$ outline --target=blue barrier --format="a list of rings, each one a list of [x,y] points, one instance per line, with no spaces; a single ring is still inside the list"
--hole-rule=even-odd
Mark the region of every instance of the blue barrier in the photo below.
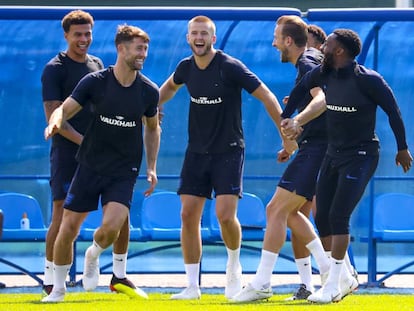
[[[364,22],[369,21],[414,21],[414,9],[383,9],[379,8],[375,9],[360,9],[351,8],[347,9],[308,9],[306,16],[308,20],[321,22],[322,21],[360,21]]]
[[[230,8],[214,7],[98,7],[94,6],[86,7],[72,7],[50,6],[46,7],[38,6],[4,6],[0,8],[0,20],[59,20],[70,11],[74,9],[85,9],[93,15],[95,20],[116,20],[120,19],[137,20],[188,20],[197,15],[206,15],[215,20],[248,20],[255,21],[262,20],[275,21],[280,15],[301,15],[301,11],[294,8],[266,7],[268,8],[250,8],[234,7]]]

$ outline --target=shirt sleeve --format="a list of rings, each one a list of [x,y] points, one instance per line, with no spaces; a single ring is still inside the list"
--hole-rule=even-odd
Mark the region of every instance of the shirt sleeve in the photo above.
[[[285,107],[284,111],[281,113],[282,118],[290,118],[296,110],[304,98],[310,91],[314,87],[320,86],[321,74],[321,70],[319,65],[312,70],[307,72],[299,82],[295,85],[290,94],[288,102]]]
[[[147,118],[153,117],[157,114],[158,110],[159,92],[159,91],[158,87],[154,86],[150,87],[149,86],[149,91],[146,93],[148,94],[147,98],[144,98],[148,105],[148,107],[144,114]]]
[[[78,102],[82,107],[86,105],[89,101],[91,98],[93,91],[96,79],[96,73],[89,73],[81,79],[75,88],[70,96]]]
[[[382,76],[373,71],[369,71],[369,74],[361,74],[360,79],[361,89],[365,91],[368,96],[387,114],[390,126],[394,134],[397,144],[398,150],[402,150],[407,149],[405,126],[399,108],[392,90]]]
[[[173,80],[175,84],[179,85],[183,84],[187,81],[190,63],[192,62],[188,59],[184,59],[178,64],[175,71],[173,75]]]
[[[48,64],[44,68],[41,79],[42,85],[42,95],[43,101],[50,101],[55,100],[62,101],[66,98],[63,98],[62,83],[62,69],[60,65],[56,64]]]
[[[245,65],[240,61],[234,58],[224,61],[221,67],[224,82],[225,81],[233,81],[234,85],[239,86],[244,89],[250,94],[254,92],[262,83],[258,76],[248,69],[246,65]]]

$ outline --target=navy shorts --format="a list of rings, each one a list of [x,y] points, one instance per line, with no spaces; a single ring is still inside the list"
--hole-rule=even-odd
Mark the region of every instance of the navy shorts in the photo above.
[[[183,167],[181,173],[178,194],[185,194],[209,198],[212,198],[212,193],[214,189],[215,195],[230,194],[234,194],[241,197],[242,191],[242,180],[244,164],[244,149],[240,148],[235,148],[235,150],[227,153],[211,154],[203,154],[186,151]]]
[[[312,201],[316,191],[316,185],[320,167],[326,152],[327,146],[326,144],[316,143],[302,142],[297,153],[284,172],[277,186],[292,192],[294,192],[298,195],[305,197],[308,201]]]
[[[51,174],[50,182],[51,192],[53,201],[64,200],[66,196],[78,164],[75,158],[77,148],[60,148],[52,147],[50,154],[50,176]]]
[[[369,181],[375,172],[379,159],[379,155],[358,155],[356,151],[354,155],[346,155],[334,157],[327,154],[321,167],[321,173],[317,187],[317,211],[315,219],[316,224],[320,236],[325,237],[331,235],[336,235],[349,234],[349,224],[352,213],[362,196]]]
[[[84,165],[79,165],[77,169],[64,204],[64,208],[77,212],[90,212],[98,209],[99,198],[101,198],[102,207],[109,202],[118,202],[130,208],[133,194],[133,190],[135,185],[137,176],[104,176],[97,173]]]

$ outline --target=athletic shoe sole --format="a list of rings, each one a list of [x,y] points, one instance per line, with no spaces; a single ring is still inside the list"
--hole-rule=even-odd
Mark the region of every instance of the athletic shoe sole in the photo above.
[[[119,283],[112,285],[111,283],[110,287],[111,291],[124,294],[128,296],[132,299],[142,298],[147,299],[148,299],[148,295],[141,289],[137,287],[135,289],[121,283]]]

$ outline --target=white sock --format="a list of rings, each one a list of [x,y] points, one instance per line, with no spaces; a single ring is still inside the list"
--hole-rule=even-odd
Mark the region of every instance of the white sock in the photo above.
[[[330,267],[330,262],[329,258],[324,250],[321,242],[319,238],[315,238],[315,239],[308,243],[306,246],[314,257],[319,269],[321,275],[322,274],[328,272]]]
[[[347,280],[348,284],[354,278],[350,270],[351,268],[352,270],[352,266],[349,261],[349,267],[347,265],[347,259],[346,261],[347,255],[345,255],[344,259],[343,268],[341,274],[340,280]],[[348,259],[349,260],[349,256]]]
[[[306,287],[308,291],[314,292],[314,287],[312,281],[312,271],[311,258],[309,255],[308,257],[295,259],[295,261],[301,281]]]
[[[270,286],[271,278],[275,264],[277,260],[279,254],[268,251],[262,249],[260,262],[256,273],[251,283],[252,287],[257,290],[261,289],[264,286]]]
[[[344,260],[339,260],[332,257],[331,258],[331,264],[327,281],[326,280],[325,286],[328,287],[339,288],[339,282],[341,275],[342,270],[344,267]]]
[[[96,258],[100,256],[100,254],[106,249],[101,248],[95,240],[94,240],[92,245],[89,247],[91,256]]]
[[[331,253],[333,252],[330,251],[325,251],[326,256],[330,259],[332,257]]]
[[[344,258],[345,266],[350,274],[353,275],[354,271],[354,267],[352,266],[348,252],[347,251]]]
[[[113,253],[113,272],[116,277],[122,279],[126,277],[127,256],[127,253],[123,254],[117,254]]]
[[[228,257],[227,261],[226,270],[234,272],[237,272],[240,266],[240,248],[233,250],[226,248]]]
[[[54,271],[53,276],[53,291],[62,289],[66,289],[66,280],[67,276],[72,264],[64,265],[55,265],[54,263],[53,267]]]
[[[189,287],[190,287],[194,286],[199,287],[199,282],[200,264],[198,263],[194,263],[196,264],[185,264],[185,270]]]
[[[44,276],[44,280],[43,285],[52,285],[53,283],[53,262],[46,259],[45,260]]]

